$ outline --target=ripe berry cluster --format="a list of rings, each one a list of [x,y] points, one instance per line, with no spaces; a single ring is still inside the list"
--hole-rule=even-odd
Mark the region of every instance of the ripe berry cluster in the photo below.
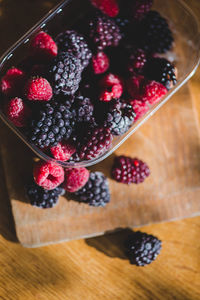
[[[109,0],[91,0],[92,11],[86,18],[82,18],[72,29],[65,30],[52,37],[48,33],[41,31],[31,39],[28,56],[18,65],[7,70],[6,74],[1,78],[0,87],[3,97],[5,113],[10,121],[21,130],[27,137],[28,141],[41,149],[47,154],[58,160],[65,161],[90,160],[102,155],[111,148],[113,139],[118,135],[122,135],[128,131],[132,125],[148,111],[150,107],[160,101],[170,88],[176,84],[176,68],[165,58],[158,55],[171,49],[173,44],[173,37],[167,21],[157,12],[152,10],[153,0],[129,0],[125,1]]]
[[[154,105],[176,84],[177,71],[174,65],[165,58],[158,56],[172,49],[173,43],[173,36],[166,19],[157,12],[152,10],[153,0],[91,0],[91,12],[71,28],[63,28],[63,31],[54,36],[42,31],[36,34],[30,42],[28,55],[19,64],[9,69],[1,78],[0,87],[4,112],[9,120],[25,134],[29,142],[60,162],[72,162],[92,160],[102,155],[111,148],[113,140],[118,136],[125,134],[135,122],[139,119]],[[32,204],[44,208],[54,206],[63,190],[73,194],[79,202],[84,202],[94,206],[104,206],[111,200],[107,178],[101,172],[90,172],[84,168],[73,168],[65,170],[59,165],[51,163],[39,162],[34,169],[34,181],[26,189]],[[112,176],[116,181],[129,184],[143,182],[150,173],[148,166],[140,160],[122,156],[116,159],[112,168]]]

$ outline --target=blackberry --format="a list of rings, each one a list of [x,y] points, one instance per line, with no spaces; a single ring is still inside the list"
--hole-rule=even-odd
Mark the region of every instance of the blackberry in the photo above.
[[[105,48],[110,46],[114,47],[118,46],[120,40],[121,40],[122,36],[120,30],[118,26],[113,19],[110,18],[104,15],[99,14],[95,14],[97,15],[89,22],[90,32],[90,37],[96,46],[99,51],[101,51]]]
[[[58,187],[52,190],[46,190],[39,186],[33,182],[32,183],[26,186],[26,193],[28,197],[30,200],[31,205],[41,208],[51,208],[55,206],[57,204],[59,196],[64,194],[65,190],[60,187]]]
[[[108,203],[110,202],[110,194],[108,182],[107,178],[105,177],[103,173],[99,172],[92,172],[91,171],[90,176],[88,181],[84,187],[78,191],[74,193],[76,197],[79,202],[83,202],[95,207],[104,206]]]
[[[76,96],[75,99],[73,107],[76,117],[76,121],[79,122],[94,122],[93,111],[94,113],[94,106],[89,98],[85,97],[80,95],[81,96]]]
[[[153,2],[153,0],[137,0],[133,1],[131,0],[131,4],[130,8],[128,5],[128,9],[130,9],[130,13],[133,18],[139,20],[139,21],[143,19],[145,15],[149,12],[152,6]]]
[[[43,148],[50,146],[55,146],[63,139],[68,139],[71,135],[74,124],[74,115],[64,104],[56,102],[52,102],[41,106],[39,111],[36,110],[34,114],[29,126],[27,130],[27,136],[30,142],[38,147]]]
[[[127,132],[133,123],[135,117],[135,113],[130,103],[122,102],[118,99],[113,99],[113,100],[107,103],[100,103],[98,108],[97,106],[97,117],[102,118],[102,116],[104,116],[103,121],[103,125],[106,127],[110,128],[112,134],[115,135],[122,135]],[[102,121],[99,119],[99,123],[100,122]]]
[[[135,232],[129,237],[125,243],[126,254],[130,260],[131,264],[134,264],[138,266],[144,266],[154,261],[161,251],[162,243],[158,238],[152,235],[148,235],[148,234],[138,231],[136,232]]]
[[[110,68],[112,71],[112,73],[119,75],[124,78],[125,78],[128,76],[127,67],[128,63],[129,51],[124,47],[120,46],[113,48],[108,48],[106,51],[110,59]]]
[[[99,156],[106,152],[111,146],[111,145],[113,138],[112,136],[109,128],[105,128],[102,127],[98,128],[90,129],[87,133],[87,135],[85,135],[81,138],[83,139],[82,144],[79,151],[79,157],[84,160],[90,160]]]
[[[54,95],[73,95],[77,90],[79,86],[80,80],[81,82],[82,65],[80,59],[77,58],[71,54],[66,52],[62,52],[57,55],[57,56],[53,61],[51,65],[47,68],[47,76],[49,77],[49,81],[50,81],[53,88]]]
[[[84,37],[80,34],[73,30],[68,30],[64,32],[59,34],[56,38],[56,42],[60,51],[66,52],[70,53],[79,59],[80,59],[83,68],[87,67],[92,56],[92,53],[87,44]]]
[[[140,38],[140,47],[149,52],[156,53],[164,53],[171,49],[172,47],[173,42],[173,38],[172,33],[169,27],[167,20],[160,15],[157,11],[150,11],[142,21],[141,23],[141,27],[139,32]]]
[[[176,76],[176,70],[175,68],[167,59],[163,58],[156,58],[156,57],[149,60],[150,61],[146,64],[145,71],[145,75],[151,80],[155,80],[161,83],[169,90],[175,85],[177,81]]]
[[[126,3],[122,2],[124,1],[121,2],[120,13],[123,16],[131,20],[134,20],[141,21],[150,10],[152,6],[153,2],[153,0],[126,0]]]
[[[127,184],[133,183],[137,184],[141,183],[150,175],[150,171],[149,168],[146,163],[136,158],[133,158],[124,156],[120,156],[115,158],[114,163],[111,170],[112,178],[119,182]]]
[[[119,26],[121,34],[122,34],[122,38],[125,38],[126,35],[129,27],[130,21],[128,18],[121,16],[116,16],[118,17],[114,18],[116,24]]]
[[[133,50],[129,57],[128,62],[128,69],[131,74],[135,74],[135,72],[140,73],[142,73],[144,67],[147,61],[147,57],[145,51],[141,49],[136,49],[134,50]]]

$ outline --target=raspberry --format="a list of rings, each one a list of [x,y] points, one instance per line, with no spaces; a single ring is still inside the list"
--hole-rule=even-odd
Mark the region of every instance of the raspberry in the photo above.
[[[164,58],[155,57],[148,61],[148,62],[146,65],[145,70],[145,74],[150,80],[154,80],[161,83],[169,90],[175,85],[177,81],[176,78],[176,70],[174,66],[166,59]]]
[[[29,141],[33,144],[41,148],[44,148],[50,146],[56,146],[60,141],[69,139],[71,135],[74,124],[73,114],[65,103],[52,101],[50,103],[46,103],[40,106],[39,111],[37,108],[34,113],[31,121],[27,129],[27,136]]]
[[[149,81],[148,83],[143,86],[143,90],[141,95],[141,99],[144,101],[148,101],[152,105],[160,101],[163,96],[167,93],[167,90],[165,86],[158,82],[154,81]]]
[[[144,76],[140,75],[134,75],[128,79],[127,82],[127,88],[128,92],[132,98],[139,99],[140,99],[141,95],[141,91],[144,83],[145,81]]]
[[[111,173],[112,174],[112,178],[119,182],[127,184],[135,183],[136,184],[142,183],[145,179],[147,177],[151,174],[149,168],[146,163],[136,158],[134,158],[123,156],[119,156],[115,158]]]
[[[33,205],[33,206],[45,209],[47,208],[51,208],[55,206],[57,204],[59,196],[64,194],[65,190],[60,187],[58,187],[52,190],[46,190],[41,187],[37,185],[33,182],[30,183],[30,184],[26,186],[26,193],[28,197],[30,200],[31,205]]]
[[[67,168],[65,171],[65,180],[63,184],[64,189],[68,192],[74,193],[75,192],[79,190],[88,182],[89,176],[89,172],[86,168],[82,167],[80,168],[72,168],[68,170]]]
[[[68,161],[72,155],[76,152],[76,148],[71,144],[68,142],[61,142],[57,144],[58,145],[50,148],[52,149],[50,149],[53,156],[56,160],[64,161]]]
[[[125,242],[125,249],[126,254],[130,260],[131,264],[133,264],[139,266],[144,266],[154,261],[161,251],[162,243],[158,238],[152,235],[151,235],[137,231],[138,232],[133,232]]]
[[[119,13],[119,9],[118,2],[117,0],[91,0],[92,5],[99,9],[103,13],[109,16],[110,17],[114,17]]]
[[[107,71],[109,67],[109,59],[107,55],[103,52],[99,52],[95,55],[93,55],[92,60],[92,66],[95,74],[101,74]]]
[[[37,184],[45,189],[50,190],[52,190],[59,186],[64,180],[64,171],[62,167],[54,164],[52,163],[42,162],[38,162],[35,166],[33,171],[34,179],[36,183]]]
[[[42,31],[41,31],[34,37],[31,43],[30,48],[31,52],[33,52],[33,54],[38,56],[44,59],[47,58],[52,58],[56,56],[58,51],[56,43],[54,41],[51,36],[46,33]]]
[[[27,122],[28,119],[31,113],[30,109],[29,109],[23,101],[22,99],[16,97],[16,98],[11,99],[7,104],[6,107],[6,114],[9,120],[12,121],[13,124],[18,127],[22,127],[26,126]]]
[[[145,15],[149,12],[152,6],[153,2],[153,0],[133,0],[135,1],[131,1],[131,5],[129,9],[130,9],[130,13],[133,18],[139,20],[143,19]]]
[[[1,91],[4,95],[9,96],[18,96],[18,94],[21,94],[21,90],[24,84],[24,81],[26,76],[24,72],[24,71],[21,70],[13,67],[14,68],[9,69],[6,74],[2,77],[1,82]]]
[[[160,15],[157,11],[150,11],[142,21],[139,33],[139,39],[140,47],[144,49],[146,51],[154,53],[164,53],[171,49],[172,47],[173,42],[173,38],[172,33],[169,27],[167,20]]]
[[[81,80],[81,75],[83,68],[80,59],[77,58],[71,54],[67,52],[62,52],[57,55],[57,56],[49,67],[48,66],[47,72],[49,75],[50,82],[52,83],[53,91],[55,95],[73,95],[77,90],[79,86],[79,84]]]
[[[89,22],[90,32],[89,34],[91,39],[96,46],[99,51],[102,51],[104,48],[109,47],[114,47],[118,46],[120,40],[121,40],[122,36],[119,28],[113,19],[110,19],[109,17],[98,14]]]
[[[146,53],[141,49],[137,49],[130,55],[128,63],[128,69],[130,73],[135,74],[135,72],[140,73],[141,73],[147,61]]]
[[[45,78],[39,77],[32,77],[27,83],[25,87],[25,94],[28,100],[33,101],[50,101],[53,95],[52,88],[50,84]]]
[[[84,138],[83,145],[80,150],[79,153],[80,158],[84,160],[90,160],[90,159],[98,157],[107,151],[111,146],[111,145],[113,138],[112,136],[109,128],[96,128],[89,130],[86,137]]]
[[[123,92],[123,85],[122,81],[118,76],[111,73],[110,73],[105,76],[105,78],[104,76],[100,82],[100,86],[101,90],[100,99],[102,101],[108,102],[112,100],[114,98],[120,98]]]
[[[117,99],[115,99],[108,103],[102,103],[102,105],[97,107],[97,114],[96,118],[99,123],[103,122],[103,126],[110,128],[112,134],[115,135],[122,135],[127,132],[133,123],[134,122],[135,114],[132,107],[129,103],[123,102],[121,102]]]
[[[105,177],[103,173],[99,172],[91,172],[90,175],[89,179],[85,186],[81,189],[76,192],[75,193],[75,197],[76,195],[78,201],[81,202],[87,203],[91,206],[99,207],[100,206],[104,207],[106,204],[110,202],[110,194],[108,182],[107,178]]]
[[[149,110],[149,106],[148,105],[145,101],[136,100],[132,100],[130,101],[129,99],[130,104],[131,104],[136,115],[135,120],[136,121],[140,118]]]
[[[84,37],[80,34],[73,30],[68,30],[64,32],[59,34],[56,39],[57,44],[59,48],[59,51],[67,52],[71,54],[80,60],[83,68],[87,67],[92,56],[92,53],[87,44]]]

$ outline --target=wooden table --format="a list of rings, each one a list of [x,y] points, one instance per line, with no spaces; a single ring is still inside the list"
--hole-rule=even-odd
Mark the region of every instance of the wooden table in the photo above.
[[[200,258],[200,240],[199,236],[200,228],[200,217],[174,222],[144,227],[140,229],[157,236],[163,241],[162,253],[154,263],[144,268],[138,268],[129,264],[119,246],[120,234],[118,233],[86,240],[81,240],[35,249],[25,249],[17,242],[7,193],[4,182],[1,159],[0,160],[1,189],[0,194],[0,299],[10,300],[25,299],[68,299],[72,300],[81,299],[121,299],[125,300],[146,299],[169,299],[192,300],[200,299]],[[1,52],[5,49],[23,32],[27,29],[52,6],[59,1],[2,0],[0,0],[0,20],[4,29],[1,33]],[[200,72],[198,72],[189,84],[194,96],[194,101],[199,113],[196,119],[200,120],[200,104],[198,100],[200,91]],[[198,0],[187,0],[195,9],[200,12],[200,4]]]

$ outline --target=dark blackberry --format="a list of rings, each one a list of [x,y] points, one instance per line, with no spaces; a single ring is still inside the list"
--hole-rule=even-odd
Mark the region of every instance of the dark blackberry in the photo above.
[[[130,20],[134,20],[141,21],[150,10],[152,6],[153,2],[153,0],[127,0],[124,2],[125,1],[121,1],[120,14],[126,18]]]
[[[135,19],[139,20],[139,21],[143,19],[145,16],[150,10],[152,6],[153,2],[153,0],[137,0],[133,1],[131,0],[130,6],[126,6],[128,7],[126,8],[130,10],[130,15]]]
[[[106,51],[110,59],[110,70],[112,70],[112,73],[119,75],[125,78],[129,75],[127,71],[127,67],[128,63],[129,52],[125,47],[119,46],[118,47],[112,48],[108,48]]]
[[[173,42],[173,38],[172,33],[169,27],[167,20],[160,15],[157,11],[150,11],[143,20],[142,20],[140,29],[138,33],[139,33],[140,37],[140,41],[139,41],[141,48],[149,52],[156,53],[164,53],[171,49],[172,47]]]
[[[52,190],[46,190],[39,186],[33,182],[31,184],[27,185],[26,189],[26,193],[30,201],[31,205],[41,208],[51,208],[55,206],[57,204],[59,196],[64,194],[65,190],[60,187],[58,187]]]
[[[80,59],[83,68],[87,67],[92,56],[92,53],[87,44],[84,37],[80,34],[73,30],[68,30],[64,32],[59,34],[56,38],[56,42],[58,46],[59,51],[67,52],[70,53],[79,59]]]
[[[119,26],[121,34],[122,34],[122,38],[126,38],[125,37],[129,28],[130,20],[128,18],[121,16],[116,16],[118,17],[114,18],[115,21],[118,26]]]
[[[125,243],[126,254],[130,260],[131,264],[134,264],[138,266],[144,266],[154,261],[159,254],[161,250],[162,246],[162,242],[156,237],[155,236],[144,233],[143,233],[139,231],[135,232],[129,237]]]
[[[89,179],[85,186],[81,189],[79,191],[75,192],[75,197],[76,195],[78,202],[83,202],[95,207],[104,206],[108,203],[110,202],[110,194],[108,182],[107,178],[105,177],[103,173],[99,172],[91,172],[90,175]]]
[[[47,68],[47,75],[51,84],[53,88],[53,91],[55,95],[73,95],[77,90],[79,86],[79,84],[81,80],[81,74],[83,69],[82,66],[80,59],[77,58],[71,54],[66,52],[62,52],[57,55],[57,56],[53,61],[51,65]]]
[[[75,100],[75,96],[73,95],[69,96],[65,96],[61,95],[60,96],[56,96],[55,99],[56,102],[61,104],[65,105],[66,108],[70,110]]]
[[[177,81],[176,76],[176,70],[174,66],[168,60],[164,58],[157,58],[155,57],[148,61],[148,62],[145,67],[145,75],[151,80],[155,80],[161,83],[169,90],[175,85]]]
[[[88,67],[88,69],[87,67],[83,73],[82,72],[82,77],[83,79],[81,80],[79,89],[77,92],[78,95],[84,96],[90,98],[91,100],[96,99],[98,92],[98,76],[94,76],[94,71],[93,73],[92,68]]]
[[[106,127],[110,128],[112,134],[115,135],[122,135],[127,132],[133,123],[134,122],[135,114],[132,107],[129,103],[124,102],[120,102],[120,100],[114,99],[113,100],[107,103],[100,103],[98,108],[97,106],[97,119],[99,116],[99,122],[101,122],[101,118],[103,118],[103,125]]]
[[[85,97],[80,95],[81,96],[76,96],[75,99],[74,104],[72,108],[73,109],[75,113],[77,123],[78,122],[94,122],[94,118],[93,116],[94,110],[94,106],[89,98]]]
[[[144,50],[140,49],[136,49],[134,50],[133,50],[129,57],[128,62],[128,71],[132,74],[138,73],[142,73],[144,67],[147,61],[147,56]]]
[[[120,156],[115,158],[114,163],[111,170],[112,178],[119,182],[127,184],[133,183],[137,184],[141,183],[150,175],[150,171],[149,168],[146,163],[136,158],[133,158],[124,156]]]
[[[111,146],[111,145],[113,138],[109,128],[105,128],[102,127],[98,128],[91,129],[85,134],[87,135],[82,136],[82,145],[80,148],[79,152],[79,157],[84,160],[90,160],[99,156],[106,152]]]
[[[95,14],[97,15],[89,22],[90,32],[90,37],[97,48],[100,51],[107,47],[114,47],[118,46],[120,40],[121,40],[122,36],[120,30],[118,26],[113,19],[110,18],[104,15],[99,14]]]
[[[27,130],[27,136],[30,142],[38,147],[43,148],[50,146],[55,146],[63,139],[68,139],[71,135],[74,124],[74,115],[64,104],[56,102],[51,102],[41,106],[39,111],[36,110],[33,115],[33,117]]]

